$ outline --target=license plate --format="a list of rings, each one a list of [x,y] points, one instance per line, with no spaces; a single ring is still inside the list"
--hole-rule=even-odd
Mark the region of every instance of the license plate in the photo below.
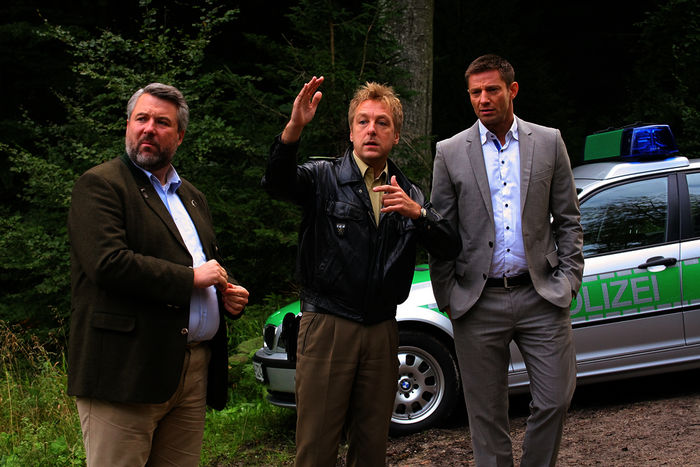
[[[262,363],[253,361],[253,364],[255,375],[256,380],[260,382],[260,383],[264,383],[265,380],[264,375]]]

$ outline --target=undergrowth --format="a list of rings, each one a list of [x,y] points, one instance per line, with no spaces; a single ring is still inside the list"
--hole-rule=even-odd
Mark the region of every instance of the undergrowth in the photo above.
[[[41,342],[37,336],[19,326],[0,321],[0,432],[0,466],[81,466],[86,464],[79,419],[74,399],[66,394],[67,371],[64,355],[65,347],[56,338],[51,342]],[[256,382],[251,362],[252,355],[262,344],[261,331],[263,322],[270,310],[279,306],[278,299],[267,300],[266,305],[249,306],[242,319],[230,323],[230,394],[228,406],[222,412],[208,410],[200,465],[209,467],[244,466],[279,466],[293,464],[295,411],[273,406],[264,400],[266,390]]]

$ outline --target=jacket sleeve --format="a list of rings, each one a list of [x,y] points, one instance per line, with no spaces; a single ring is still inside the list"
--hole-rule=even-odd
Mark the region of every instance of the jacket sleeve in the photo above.
[[[265,174],[262,179],[261,184],[268,194],[274,198],[290,201],[301,204],[312,194],[314,179],[309,164],[302,166],[297,165],[297,157],[298,143],[284,144],[281,140],[281,135],[277,135],[271,147]]]
[[[457,198],[446,163],[442,145],[438,143],[436,149],[436,155],[434,163],[431,201],[435,207],[444,217],[456,233],[459,225]],[[449,306],[451,291],[456,284],[455,273],[455,258],[441,258],[431,254],[429,260],[431,280],[433,290],[439,309],[443,310]],[[462,245],[460,236],[456,234],[460,240],[460,252]]]
[[[429,201],[425,201],[422,193],[418,187],[413,185],[412,190],[415,194],[412,198],[424,208],[426,213],[426,217],[420,217],[413,221],[418,230],[419,238],[420,243],[424,246],[431,256],[443,260],[452,260],[458,256],[462,248],[461,238],[457,234],[450,224],[433,206]]]
[[[581,286],[584,263],[582,248],[583,244],[583,234],[580,222],[580,212],[578,198],[576,193],[574,180],[567,151],[559,130],[556,130],[556,156],[554,173],[550,195],[550,204],[553,221],[552,225],[557,244],[557,251],[559,262],[559,269],[567,278],[571,286],[573,296],[577,294]]]

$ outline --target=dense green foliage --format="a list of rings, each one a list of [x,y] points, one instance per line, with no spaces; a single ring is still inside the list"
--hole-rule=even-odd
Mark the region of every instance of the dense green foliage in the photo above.
[[[219,50],[232,45],[214,42],[224,27],[233,28],[237,11],[225,8],[225,2],[203,0],[175,13],[195,21],[169,24],[166,6],[155,8],[150,0],[140,0],[140,24],[125,26],[123,32],[107,29],[90,30],[47,22],[31,32],[43,41],[61,45],[70,59],[72,73],[70,85],[54,93],[62,107],[54,122],[38,122],[28,110],[0,146],[13,176],[7,181],[9,203],[3,206],[0,267],[3,284],[0,318],[43,330],[62,324],[69,313],[69,260],[65,222],[72,184],[83,171],[122,152],[126,100],[137,88],[154,81],[173,84],[183,91],[191,108],[191,123],[174,162],[178,171],[208,195],[225,261],[239,281],[251,290],[253,302],[260,302],[267,293],[290,290],[299,212],[288,204],[271,200],[260,188],[267,149],[273,136],[282,129],[300,84],[315,73],[327,75],[324,104],[312,127],[304,134],[303,150],[308,154],[336,153],[347,144],[346,103],[357,84],[367,79],[391,80],[396,69],[391,41],[381,35],[381,17],[372,5],[356,4],[353,11],[327,2],[324,9],[314,9],[307,0],[289,10],[289,36],[274,42],[254,33],[237,36],[238,44],[249,51],[239,60],[224,64]],[[254,60],[262,54],[296,57],[284,63]],[[322,20],[328,29],[310,28],[313,22]],[[323,48],[314,44],[331,44],[331,34],[338,45]]]

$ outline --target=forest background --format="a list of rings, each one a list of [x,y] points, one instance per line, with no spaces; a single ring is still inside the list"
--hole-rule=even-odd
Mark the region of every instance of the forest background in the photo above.
[[[0,8],[0,87],[3,91],[0,119],[0,351],[2,366],[0,464],[26,465],[48,459],[57,466],[82,463],[78,424],[70,399],[64,398],[65,354],[70,307],[69,248],[65,226],[73,181],[88,168],[123,153],[126,101],[136,89],[156,80],[181,88],[191,108],[191,123],[173,165],[207,195],[224,258],[237,279],[252,292],[247,318],[231,326],[232,402],[223,415],[209,415],[204,464],[234,465],[226,460],[251,453],[273,464],[286,461],[260,447],[265,436],[293,450],[293,425],[288,414],[266,406],[250,372],[248,358],[258,343],[264,316],[295,296],[293,276],[299,211],[291,205],[271,200],[260,188],[269,145],[287,121],[295,94],[312,75],[325,76],[323,100],[314,121],[303,134],[301,155],[339,155],[348,144],[347,104],[355,88],[369,79],[394,85],[404,101],[407,122],[401,142],[391,157],[429,194],[434,143],[471,125],[475,121],[462,75],[470,61],[486,52],[502,55],[513,64],[520,87],[514,110],[523,119],[561,129],[574,166],[581,163],[585,136],[599,130],[640,122],[670,124],[683,154],[700,155],[700,95],[692,86],[700,72],[700,5],[688,0],[555,1],[381,0],[372,1],[298,0],[254,1],[77,0],[65,2],[8,0]],[[238,438],[221,441],[222,432],[233,430]],[[251,431],[241,434],[241,423]]]

